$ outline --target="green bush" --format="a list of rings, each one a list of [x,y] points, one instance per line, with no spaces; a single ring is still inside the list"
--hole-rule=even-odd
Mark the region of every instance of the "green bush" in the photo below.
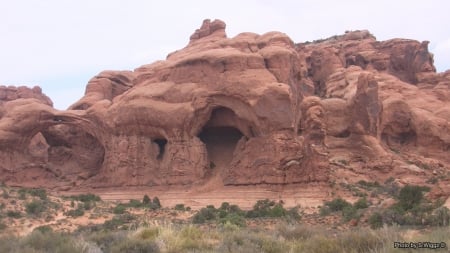
[[[45,189],[38,188],[36,189],[29,189],[28,192],[29,192],[31,196],[35,196],[40,198],[42,200],[46,200],[47,198],[47,193]]]
[[[203,208],[198,211],[193,217],[193,218],[192,222],[195,224],[199,224],[204,223],[208,221],[211,221],[216,220],[217,216],[217,210],[213,207],[210,206],[210,207]]]
[[[368,222],[371,228],[374,229],[381,228],[383,225],[383,219],[382,215],[378,212],[375,212],[369,217]]]
[[[75,217],[80,217],[84,215],[84,210],[80,208],[76,208],[78,209],[73,209],[66,212],[65,214],[66,216]]]
[[[18,219],[16,218],[20,218],[22,217],[22,213],[19,211],[14,211],[10,210],[8,211],[7,212],[7,216],[13,218]]]
[[[34,215],[38,215],[45,211],[47,209],[45,204],[46,203],[40,200],[33,200],[25,205],[26,210],[27,214]]]
[[[246,222],[244,217],[236,213],[231,213],[219,219],[219,223],[223,225],[228,224],[236,225],[236,226],[240,227],[244,227],[246,226]]]
[[[246,213],[246,217],[250,218],[267,217],[271,217],[276,218],[285,217],[297,219],[299,218],[298,209],[299,208],[295,208],[288,210],[284,208],[282,203],[277,203],[274,201],[267,199],[263,200],[258,200],[254,206],[252,210],[251,210]]]
[[[118,204],[118,205],[114,207],[113,212],[115,214],[121,214],[125,213],[126,209],[126,206],[121,204]]]
[[[380,184],[376,181],[372,182],[368,182],[363,180],[359,180],[361,181],[358,181],[358,185],[362,188],[368,190],[373,189],[371,188],[376,188],[380,187]]]
[[[110,220],[105,221],[102,227],[107,230],[127,229],[130,224],[135,220],[136,220],[136,216],[133,215],[128,213],[124,213],[124,214],[117,215]]]
[[[94,194],[89,193],[87,194],[82,194],[70,196],[71,199],[83,202],[91,202],[89,201],[96,202],[101,201],[101,198],[98,196]]]
[[[423,191],[427,190],[428,189],[420,186],[409,185],[405,185],[400,191],[398,197],[399,201],[398,203],[402,209],[406,211],[411,209],[419,205],[421,202],[423,198]]]
[[[357,209],[364,209],[368,207],[369,206],[366,198],[361,198],[359,199],[355,202],[353,206]]]
[[[133,208],[140,208],[144,206],[144,205],[148,205],[150,203],[151,205],[150,199],[149,202],[144,202],[145,198],[144,196],[144,199],[142,203],[138,200],[134,200],[134,199],[129,200],[129,203],[123,205],[125,206]]]
[[[353,206],[347,206],[342,209],[342,216],[344,220],[345,221],[347,222],[353,219],[359,219],[360,217],[358,213],[358,210]]]
[[[154,196],[152,203],[153,201],[153,206],[157,208],[155,209],[157,209],[161,208],[161,204],[159,198],[155,196],[155,198]]]
[[[325,206],[328,206],[330,210],[330,211],[334,212],[338,211],[342,211],[345,207],[351,206],[351,204],[345,200],[341,198],[337,198],[333,200],[328,202],[325,202]]]
[[[151,201],[150,197],[146,194],[147,195],[144,195],[142,202],[144,205],[147,205],[151,203]]]
[[[176,210],[181,211],[185,211],[186,209],[184,205],[185,204],[176,204],[174,208]]]

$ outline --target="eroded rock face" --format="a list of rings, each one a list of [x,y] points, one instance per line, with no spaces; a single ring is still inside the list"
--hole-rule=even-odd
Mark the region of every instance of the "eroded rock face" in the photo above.
[[[289,184],[329,181],[333,161],[345,158],[347,163],[362,164],[360,170],[378,170],[387,175],[397,170],[394,165],[406,163],[407,158],[398,156],[399,151],[406,156],[434,158],[444,168],[450,168],[450,73],[436,73],[426,42],[398,39],[379,42],[367,31],[357,31],[315,42],[295,44],[287,35],[277,32],[263,34],[243,33],[233,38],[226,38],[225,22],[205,20],[200,29],[195,31],[186,47],[168,55],[166,60],[142,66],[132,71],[105,71],[90,80],[86,88],[86,95],[64,112],[51,108],[51,101],[37,89],[0,87],[0,136],[1,180],[9,184],[66,188],[82,186],[104,187],[119,186],[199,185],[214,178],[226,185]]]

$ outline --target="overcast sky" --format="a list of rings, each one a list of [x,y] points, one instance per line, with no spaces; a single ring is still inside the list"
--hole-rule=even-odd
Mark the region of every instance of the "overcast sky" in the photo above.
[[[439,73],[450,68],[450,0],[412,0],[406,1],[384,0],[371,1],[353,0],[330,1],[310,0],[248,0],[206,1],[97,0],[0,0],[0,85],[12,85],[41,86],[43,90],[53,101],[56,108],[65,109],[83,95],[88,80],[103,70],[131,70],[141,65],[165,58],[167,54],[185,46],[194,30],[200,27],[203,19],[208,18],[212,19],[219,18],[227,23],[227,35],[231,37],[243,32],[263,33],[274,30],[286,33],[296,42],[310,41],[343,33],[347,30],[367,29],[380,40],[395,38],[405,38],[430,41],[429,49],[434,54],[435,64]]]

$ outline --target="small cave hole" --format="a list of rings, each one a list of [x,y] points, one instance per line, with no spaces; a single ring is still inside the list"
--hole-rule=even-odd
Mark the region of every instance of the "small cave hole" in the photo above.
[[[238,142],[244,135],[237,129],[233,127],[207,127],[202,130],[198,136],[203,143],[205,143],[207,151],[208,158],[210,161],[210,166],[211,168],[227,166],[231,161],[233,157],[234,150]]]
[[[165,139],[155,139],[154,142],[155,143],[158,145],[159,149],[158,156],[157,154],[157,159],[160,160],[163,158],[165,152],[165,148],[167,143],[167,140]]]
[[[334,137],[341,138],[345,138],[349,137],[351,133],[350,132],[348,129],[343,130],[345,131],[340,132],[335,135],[334,136]]]

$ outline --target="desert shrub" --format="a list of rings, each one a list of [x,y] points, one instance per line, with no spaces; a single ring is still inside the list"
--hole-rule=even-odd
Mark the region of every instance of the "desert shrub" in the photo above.
[[[397,196],[400,189],[398,184],[396,183],[394,178],[393,177],[389,177],[384,183],[384,185],[381,190],[381,191],[391,196]]]
[[[87,194],[82,194],[70,196],[71,199],[83,202],[89,202],[91,201],[96,202],[101,201],[101,198],[98,196],[94,194],[89,193]]]
[[[246,225],[246,223],[245,218],[237,213],[230,213],[219,219],[219,223],[224,225],[227,224],[235,225],[239,227],[245,227]]]
[[[44,226],[39,226],[34,229],[33,231],[38,231],[42,233],[48,233],[53,232],[53,230],[50,226],[46,225],[42,225]]]
[[[21,240],[21,250],[18,252],[50,252],[79,253],[83,251],[81,245],[77,244],[73,238],[67,235],[51,232],[46,232],[42,233],[39,229],[32,232],[32,233]]]
[[[33,200],[25,205],[25,207],[27,214],[34,215],[38,215],[45,211],[46,210],[46,206],[44,202],[41,200]]]
[[[355,202],[353,206],[357,209],[364,209],[368,207],[369,206],[366,198],[361,198],[359,199]]]
[[[434,209],[432,225],[439,226],[448,226],[450,223],[450,210],[446,207],[440,207],[435,210]]]
[[[159,247],[158,246],[154,241],[144,240],[133,238],[127,238],[124,240],[120,241],[116,243],[111,248],[111,253],[124,253],[122,252],[131,253],[159,253],[160,251]]]
[[[383,216],[379,212],[375,212],[369,217],[368,222],[371,228],[374,229],[381,228],[383,225]]]
[[[250,218],[267,217],[272,217],[277,218],[282,217],[286,217],[290,218],[299,219],[298,208],[294,208],[289,210],[286,210],[281,202],[277,203],[274,201],[267,199],[263,200],[258,200],[254,206],[252,210],[251,210],[246,213],[246,217]]]
[[[361,215],[359,214],[357,209],[353,206],[345,206],[342,210],[342,216],[345,222],[349,221],[353,219],[359,219]]]
[[[359,229],[355,231],[348,231],[342,234],[339,239],[340,243],[340,248],[341,246],[343,252],[377,252],[383,247],[385,242],[377,235],[371,231],[367,229]]]
[[[410,185],[406,185],[400,190],[398,198],[399,200],[398,204],[399,204],[402,209],[406,211],[411,209],[419,205],[421,202],[423,198],[423,191],[427,190],[428,189],[420,186]]]
[[[153,203],[153,207],[154,205],[155,209],[157,209],[161,208],[161,204],[159,198],[155,196],[152,201]]]
[[[38,197],[42,200],[46,200],[47,198],[47,193],[45,189],[38,188],[36,189],[29,189],[28,191],[31,196],[35,196]]]
[[[122,205],[124,206],[134,208],[140,208],[144,206],[145,205],[149,205],[147,204],[151,203],[149,199],[149,202],[146,202],[144,203],[145,196],[142,203],[138,200],[133,199],[129,200],[129,202],[125,204]]]
[[[88,240],[94,242],[102,251],[103,252],[111,252],[111,248],[118,242],[120,242],[126,240],[127,236],[127,232],[125,231],[116,231],[104,230],[106,231],[101,231],[95,232],[88,234]]]
[[[184,205],[185,204],[176,204],[174,208],[176,210],[181,211],[185,211],[186,209]]]
[[[289,225],[283,224],[285,225],[281,225],[278,229],[279,234],[284,238],[288,240],[299,240],[303,241],[308,239],[318,233],[319,232],[312,228],[311,227],[300,224],[294,225]]]
[[[154,227],[150,228],[146,228],[139,232],[137,237],[143,240],[152,240],[156,238],[159,234],[160,233],[160,229],[157,227]]]
[[[7,225],[0,220],[0,231],[6,229],[7,227]]]
[[[404,212],[401,210],[394,208],[388,208],[382,212],[382,216],[383,224],[391,225],[395,224],[400,225],[404,225],[405,223]]]
[[[243,230],[238,231],[234,231],[230,233],[225,233],[224,237],[219,246],[217,251],[220,252],[247,253],[258,253],[262,252],[279,253],[289,252],[289,246],[281,241],[277,238],[269,234],[265,233],[259,233],[251,231]]]
[[[142,201],[143,204],[146,205],[150,203],[151,203],[151,201],[150,197],[146,194],[145,194]]]
[[[341,198],[337,198],[333,200],[328,202],[325,202],[325,206],[328,206],[330,210],[330,211],[334,212],[338,211],[342,211],[345,207],[351,206],[351,204],[345,200]]]
[[[107,230],[111,230],[124,229],[128,228],[127,225],[136,219],[136,217],[130,214],[126,213],[119,215],[117,215],[110,220],[105,221],[102,227]]]
[[[357,183],[360,187],[364,189],[369,190],[373,188],[377,188],[381,186],[380,185],[377,181],[371,182],[369,182],[362,180],[358,181]]]
[[[204,234],[198,227],[194,226],[186,226],[181,229],[179,236],[180,242],[178,246],[179,246],[180,253],[181,252],[188,250],[198,250],[208,248],[208,246],[204,239],[205,235]]]
[[[198,211],[193,217],[192,222],[195,224],[199,224],[204,223],[208,221],[212,221],[216,219],[217,217],[217,211],[214,207],[208,206],[210,207],[203,208]]]
[[[305,252],[324,253],[343,253],[338,241],[337,238],[333,238],[327,237],[323,235],[319,235],[309,239],[302,245],[300,253],[301,252]]]
[[[66,216],[75,217],[80,217],[84,215],[84,211],[79,205],[79,208],[70,210],[65,213]]]
[[[6,215],[9,217],[17,219],[17,218],[21,218],[22,217],[22,213],[20,211],[16,211],[10,210],[8,211],[7,211]]]
[[[270,199],[265,199],[263,200],[258,200],[253,207],[253,209],[248,212],[247,213],[247,217],[251,218],[262,217],[268,217],[271,211],[272,207],[273,207],[276,205],[275,201],[269,200]]]
[[[119,204],[113,208],[113,213],[116,214],[124,214],[126,210],[127,207],[125,205]]]

